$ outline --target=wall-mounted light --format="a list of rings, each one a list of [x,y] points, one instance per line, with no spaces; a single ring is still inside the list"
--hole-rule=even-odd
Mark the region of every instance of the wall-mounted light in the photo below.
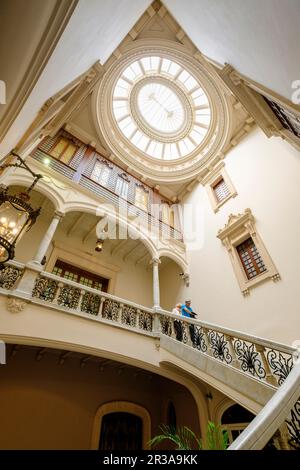
[[[103,250],[103,246],[104,240],[102,239],[97,239],[95,249],[95,251],[100,252]]]

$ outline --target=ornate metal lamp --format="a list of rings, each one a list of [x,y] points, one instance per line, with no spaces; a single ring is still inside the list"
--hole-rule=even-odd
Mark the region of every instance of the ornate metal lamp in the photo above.
[[[0,166],[0,169],[5,169],[9,167],[22,168],[29,172],[34,178],[34,180],[31,186],[23,192],[16,194],[9,194],[9,188],[2,185],[0,185],[0,270],[4,268],[4,264],[9,260],[14,258],[15,247],[17,242],[21,239],[22,235],[33,226],[40,212],[40,208],[34,209],[30,204],[30,193],[39,179],[42,178],[42,175],[34,173],[19,155],[12,151],[11,154],[18,160],[14,163],[7,163]]]
[[[102,239],[97,239],[95,249],[95,251],[100,252],[103,250],[103,246],[104,240]]]

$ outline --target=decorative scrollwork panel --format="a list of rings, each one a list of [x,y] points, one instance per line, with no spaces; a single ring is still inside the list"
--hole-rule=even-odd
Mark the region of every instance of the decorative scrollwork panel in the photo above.
[[[232,357],[229,351],[228,343],[224,336],[224,334],[218,333],[219,332],[213,330],[209,330],[208,335],[209,340],[212,351],[213,357],[229,364],[232,362]]]
[[[6,289],[12,289],[14,286],[17,280],[21,275],[22,271],[19,269],[15,267],[11,266],[5,266],[5,268],[4,269],[0,271],[0,287]]]
[[[289,443],[293,449],[295,449],[300,450],[300,397],[291,411],[290,416],[288,420],[286,420],[287,425],[290,438]]]
[[[290,372],[293,366],[293,360],[292,356],[288,354],[284,354],[278,351],[272,350],[267,351],[267,361],[273,374],[277,378],[278,385],[282,385],[285,380]]]
[[[52,302],[55,296],[56,292],[58,288],[58,284],[57,281],[46,278],[40,277],[36,280],[35,285],[32,294],[32,296],[49,302]]]
[[[194,325],[190,325],[189,328],[190,336],[193,347],[203,352],[207,352],[207,347],[205,334],[202,328],[198,326]]]
[[[115,321],[117,322],[118,321],[119,313],[119,303],[109,299],[105,300],[103,309],[102,313],[102,317],[109,320]]]
[[[234,339],[234,349],[236,353],[237,359],[241,364],[241,369],[245,372],[249,372],[251,375],[256,376],[261,379],[264,379],[266,376],[266,372],[263,366],[259,353],[255,349],[253,344],[249,344],[244,341],[240,339]]]
[[[134,308],[130,306],[126,306],[126,304],[122,309],[121,321],[122,323],[132,327],[135,327],[137,322],[137,310]]]
[[[165,317],[161,316],[160,319],[161,329],[162,333],[168,336],[171,336],[172,334],[172,323],[170,318],[169,317]]]
[[[100,304],[100,296],[93,294],[89,292],[85,292],[82,299],[81,306],[81,311],[87,313],[94,315],[97,315],[99,310]]]
[[[147,331],[152,331],[152,327],[153,323],[152,319],[152,315],[148,313],[144,312],[140,312],[139,314],[139,318],[138,323],[140,329]]]
[[[73,309],[76,309],[78,306],[80,295],[80,289],[78,288],[73,287],[69,286],[63,286],[60,291],[57,301],[58,305],[59,305]]]

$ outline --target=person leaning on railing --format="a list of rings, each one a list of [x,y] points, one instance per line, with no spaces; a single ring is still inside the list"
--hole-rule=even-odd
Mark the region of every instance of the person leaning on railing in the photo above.
[[[184,316],[190,318],[196,318],[197,315],[196,314],[193,310],[191,306],[191,301],[186,299],[185,304],[183,304],[181,308],[182,316]],[[197,338],[195,326],[192,324],[190,324],[189,327],[190,337],[193,344],[194,346],[197,342]]]

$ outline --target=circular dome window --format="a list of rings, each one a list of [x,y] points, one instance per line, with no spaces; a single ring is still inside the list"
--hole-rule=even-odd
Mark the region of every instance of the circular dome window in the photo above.
[[[193,152],[200,146],[210,127],[211,117],[210,105],[206,94],[198,81],[189,72],[176,62],[168,59],[156,56],[150,56],[136,60],[124,69],[115,84],[113,92],[113,113],[118,127],[127,140],[139,150],[151,157],[167,160],[179,159]]]

